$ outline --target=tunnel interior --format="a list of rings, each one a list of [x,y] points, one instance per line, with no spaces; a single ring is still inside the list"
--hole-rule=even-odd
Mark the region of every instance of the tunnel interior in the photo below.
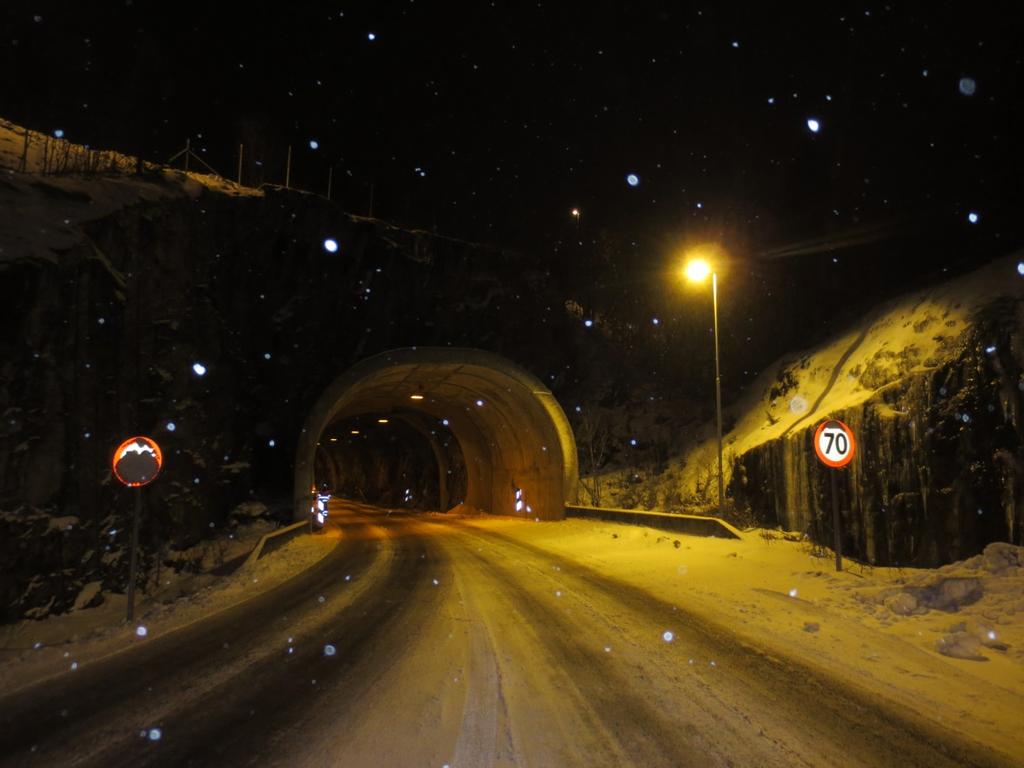
[[[382,507],[446,511],[462,503],[466,493],[465,463],[458,441],[442,420],[434,419],[412,411],[395,410],[387,413],[372,413],[338,419],[328,425],[318,442],[315,465],[315,485],[322,490],[328,490],[333,496]]]
[[[569,423],[553,395],[537,379],[505,358],[479,350],[450,348],[406,348],[367,358],[339,376],[321,395],[308,417],[299,438],[295,466],[295,512],[298,519],[308,511],[310,490],[327,484],[337,495],[382,506],[446,510],[461,503],[486,512],[549,520],[563,519],[565,503],[575,501],[578,473],[575,444]]]

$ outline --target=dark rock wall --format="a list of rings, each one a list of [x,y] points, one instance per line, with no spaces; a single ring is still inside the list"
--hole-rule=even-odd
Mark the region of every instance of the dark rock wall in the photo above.
[[[11,620],[38,606],[67,609],[84,583],[101,579],[106,588],[123,589],[128,578],[126,549],[132,493],[111,478],[110,457],[118,442],[138,433],[154,437],[164,449],[164,472],[144,490],[146,505],[141,538],[149,561],[164,547],[184,547],[226,524],[230,509],[248,498],[273,499],[290,495],[294,443],[307,411],[328,382],[360,358],[391,348],[415,345],[477,346],[509,357],[557,387],[573,364],[571,338],[578,330],[553,292],[546,265],[537,259],[347,216],[319,197],[272,191],[262,198],[214,194],[137,204],[83,225],[76,244],[56,254],[6,253],[0,263],[0,510],[0,620]],[[337,254],[322,248],[327,236],[339,242]],[[207,367],[204,377],[192,372],[196,361]]]
[[[857,455],[849,467],[838,472],[844,552],[865,562],[882,565],[933,566],[977,554],[991,541],[1024,542],[1024,445],[1020,418],[1024,384],[1024,304],[1003,300],[986,307],[937,367],[892,382],[859,406],[831,414],[849,424],[857,438]],[[801,431],[757,447],[736,459],[731,490],[739,506],[749,508],[758,522],[806,532],[813,540],[830,547],[833,540],[830,471],[816,460],[811,443],[816,423],[807,423]]]

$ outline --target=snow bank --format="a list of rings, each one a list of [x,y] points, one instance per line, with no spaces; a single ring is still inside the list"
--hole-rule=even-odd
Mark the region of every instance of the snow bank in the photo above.
[[[205,575],[198,591],[165,604],[158,600],[166,595],[137,595],[136,620],[131,626],[125,621],[126,599],[123,594],[104,594],[99,591],[99,582],[87,585],[79,595],[75,608],[84,607],[102,597],[102,603],[96,607],[0,627],[0,690],[13,690],[66,671],[71,661],[83,664],[117,652],[132,645],[185,626],[245,601],[287,580],[322,559],[337,545],[340,534],[334,529],[323,536],[304,536],[292,540],[269,556],[243,566],[230,575],[221,577]],[[136,635],[136,626],[146,626],[146,637]]]

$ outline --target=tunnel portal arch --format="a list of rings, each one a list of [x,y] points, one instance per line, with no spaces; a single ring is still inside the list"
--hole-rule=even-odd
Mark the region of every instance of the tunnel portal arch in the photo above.
[[[318,443],[325,429],[336,420],[368,414],[421,414],[425,419],[446,420],[466,459],[466,504],[497,514],[517,514],[545,520],[563,519],[565,504],[575,502],[578,479],[576,444],[569,421],[551,392],[532,375],[502,356],[476,349],[441,347],[414,347],[388,351],[363,360],[336,378],[315,403],[298,438],[295,466],[294,507],[295,519],[304,519],[308,511]],[[516,489],[520,489],[523,504],[516,510]]]

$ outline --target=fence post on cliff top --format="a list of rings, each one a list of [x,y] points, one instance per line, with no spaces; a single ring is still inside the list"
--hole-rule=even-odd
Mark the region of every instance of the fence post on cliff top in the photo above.
[[[26,172],[27,168],[27,158],[30,141],[30,133],[28,128],[25,128],[23,153],[20,164],[19,171]]]

